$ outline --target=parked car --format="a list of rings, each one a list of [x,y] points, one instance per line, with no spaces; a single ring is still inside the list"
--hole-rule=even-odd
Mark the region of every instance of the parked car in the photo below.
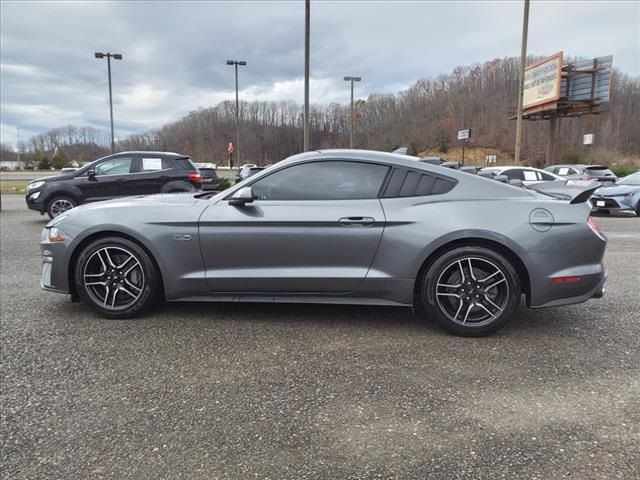
[[[59,175],[36,179],[27,184],[26,201],[28,207],[52,218],[80,204],[127,196],[160,193],[191,192],[201,187],[201,175],[188,156],[165,152],[124,152],[99,159],[75,171]]]
[[[555,165],[545,168],[545,171],[558,175],[566,179],[571,180],[596,181],[604,185],[609,184],[614,184],[617,180],[617,178],[613,172],[606,166],[594,165],[571,164],[569,165]]]
[[[235,179],[237,183],[245,179],[246,178],[248,178],[250,169],[258,166],[254,164],[245,164],[240,167]]]
[[[609,186],[604,186],[595,191],[591,198],[594,211],[613,213],[635,214],[636,216],[640,216],[640,170],[617,181],[615,185]]]
[[[552,173],[535,168],[530,167],[508,166],[497,166],[493,167],[484,167],[480,170],[483,172],[491,172],[497,175],[505,175],[509,181],[514,180],[521,180],[523,185],[528,186],[542,182],[557,181],[566,182],[566,179]]]
[[[202,177],[202,181],[201,190],[217,190],[220,180],[217,174],[217,168],[216,164],[210,163],[195,163],[196,167],[197,166]]]
[[[52,219],[42,233],[43,264],[41,282],[43,289],[70,294],[107,318],[130,318],[141,314],[159,301],[247,301],[416,306],[445,329],[458,335],[479,336],[496,331],[513,317],[524,293],[528,307],[537,308],[571,304],[602,296],[606,277],[602,261],[607,240],[590,217],[588,198],[592,190],[545,182],[546,194],[451,169],[420,163],[413,157],[361,150],[329,150],[303,153],[287,159],[218,194],[203,192],[195,195],[147,196],[81,206]]]

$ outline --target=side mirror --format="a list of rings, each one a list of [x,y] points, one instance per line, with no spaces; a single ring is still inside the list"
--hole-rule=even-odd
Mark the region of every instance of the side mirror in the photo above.
[[[509,184],[517,187],[522,187],[523,185],[523,181],[519,179],[510,179],[509,182]]]
[[[254,196],[251,187],[243,187],[235,192],[232,196],[229,201],[229,205],[238,206],[242,206],[248,203],[252,203],[254,200]]]
[[[87,172],[88,178],[90,180],[96,180],[95,176],[96,178],[95,170],[92,169]]]

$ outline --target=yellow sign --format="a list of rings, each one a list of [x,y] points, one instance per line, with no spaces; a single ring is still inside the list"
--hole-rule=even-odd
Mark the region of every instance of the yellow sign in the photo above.
[[[560,94],[562,59],[562,52],[558,53],[539,62],[529,66],[525,70],[524,86],[523,95],[523,108],[526,109],[530,107],[547,103],[553,102],[559,99]]]

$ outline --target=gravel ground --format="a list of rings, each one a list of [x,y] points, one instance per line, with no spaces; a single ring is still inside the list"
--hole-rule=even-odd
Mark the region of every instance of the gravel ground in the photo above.
[[[610,274],[606,297],[575,306],[533,311],[522,308],[512,323],[491,338],[467,339],[450,336],[402,308],[239,304],[166,304],[139,321],[110,321],[99,318],[81,304],[71,304],[67,297],[40,291],[38,237],[45,220],[25,208],[23,197],[2,197],[1,240],[2,451],[0,473],[5,479],[215,479],[219,478],[324,479],[414,478],[471,479],[627,479],[640,478],[640,218],[599,218],[610,239],[606,261]]]

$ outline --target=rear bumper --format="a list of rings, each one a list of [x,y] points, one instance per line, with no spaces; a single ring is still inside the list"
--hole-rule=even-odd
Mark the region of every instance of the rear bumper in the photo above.
[[[573,293],[578,293],[577,295],[552,299],[544,303],[536,305],[531,305],[531,308],[541,308],[552,307],[575,304],[582,303],[592,298],[603,298],[605,291],[605,286],[607,278],[607,272],[603,269],[601,275],[595,275],[590,278],[584,278],[580,281],[586,284],[578,287],[573,286],[574,290]],[[566,285],[559,285],[559,288],[566,287]],[[564,294],[570,294],[572,293],[566,292]]]

